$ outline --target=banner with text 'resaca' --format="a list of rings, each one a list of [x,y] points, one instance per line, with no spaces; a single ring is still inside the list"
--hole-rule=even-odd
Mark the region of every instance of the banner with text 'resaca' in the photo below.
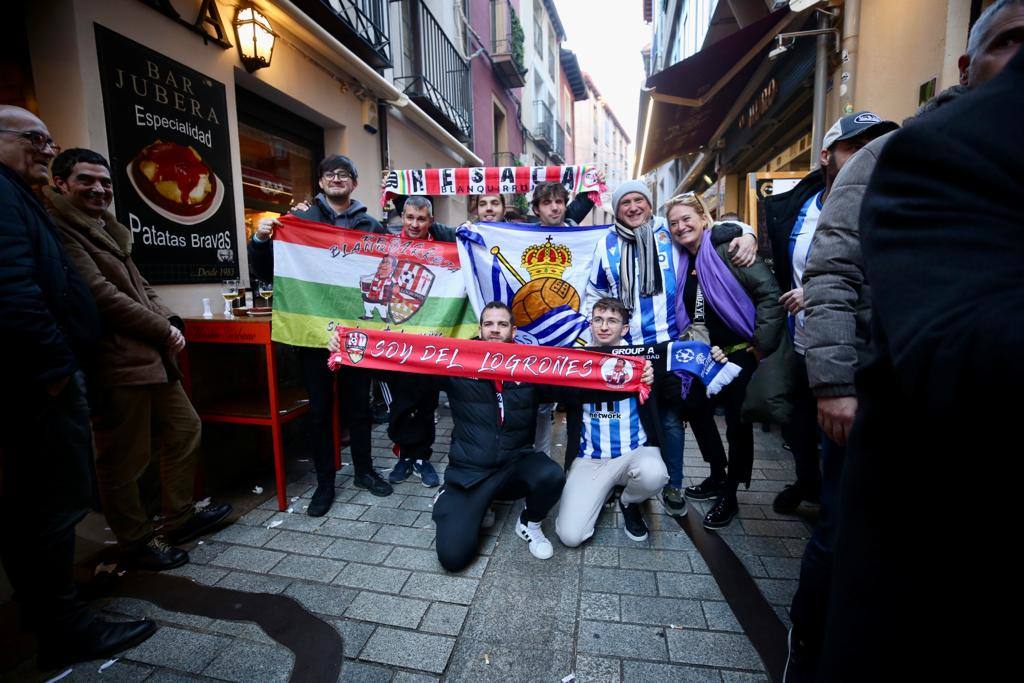
[[[589,339],[589,328],[583,305],[596,243],[608,233],[609,225],[597,226],[547,227],[531,224],[494,223],[479,223],[460,227],[458,234],[467,292],[477,315],[489,301],[502,301],[511,307],[517,329],[516,340],[521,343],[555,346],[583,346]]]
[[[477,324],[468,302],[456,244],[405,238],[344,229],[287,215],[282,217],[273,237],[275,294],[272,327],[272,340],[296,346],[325,347],[335,327],[359,327],[468,338],[477,332]]]

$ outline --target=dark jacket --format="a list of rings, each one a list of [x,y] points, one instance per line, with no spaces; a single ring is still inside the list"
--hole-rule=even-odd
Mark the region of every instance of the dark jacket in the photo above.
[[[99,336],[99,319],[89,290],[71,264],[57,237],[56,230],[42,205],[21,178],[4,165],[0,164],[0,310],[0,349],[6,365],[4,372],[5,402],[10,399],[25,400],[42,397],[46,386],[81,369]]]
[[[872,141],[845,163],[835,180],[820,215],[803,276],[806,317],[804,327],[805,355],[809,385],[817,397],[855,396],[854,373],[864,359],[869,338],[871,296],[870,287],[864,275],[859,226],[860,213],[866,187],[875,168],[878,156],[892,134],[888,133]]]
[[[819,674],[822,681],[859,681],[877,679],[880,666],[891,680],[949,679],[962,672],[974,680],[1000,678],[1013,658],[1012,637],[994,637],[991,630],[951,629],[950,624],[970,624],[991,614],[992,605],[1007,605],[1008,587],[1015,585],[1017,569],[1000,562],[950,562],[950,539],[963,539],[968,553],[985,553],[1017,533],[1020,437],[1019,385],[1024,374],[1024,213],[1020,210],[1024,189],[1024,50],[1020,50],[997,77],[889,138],[867,188],[860,221],[864,263],[872,288],[871,358],[857,373],[858,408],[844,465],[831,600]],[[966,467],[982,481],[983,503],[966,514],[936,515],[936,492],[950,491],[951,478]],[[900,510],[898,524],[890,513]]]
[[[357,230],[378,234],[387,234],[386,230],[379,221],[369,214],[367,207],[353,198],[348,209],[337,215],[329,205],[322,192],[316,196],[306,211],[293,211],[292,215],[309,220],[334,225],[340,228]],[[269,281],[273,276],[273,255],[272,240],[260,241],[250,239],[247,247],[251,271],[259,278]]]
[[[768,197],[764,203],[766,229],[771,246],[772,261],[771,265],[782,293],[793,290],[792,280],[793,276],[789,245],[790,236],[799,213],[804,204],[812,197],[825,188],[825,177],[824,170],[820,168],[806,176],[790,191]]]
[[[44,189],[44,203],[57,227],[59,235],[69,257],[88,286],[97,305],[102,325],[102,336],[97,348],[95,368],[89,380],[102,387],[157,384],[180,379],[175,358],[169,353],[166,345],[174,312],[167,308],[142,276],[131,257],[132,243],[131,231],[119,223],[108,211],[101,220],[93,219],[76,208],[51,186]]]

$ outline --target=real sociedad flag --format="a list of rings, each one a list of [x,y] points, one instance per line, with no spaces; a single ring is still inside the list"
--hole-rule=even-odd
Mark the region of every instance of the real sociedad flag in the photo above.
[[[568,306],[561,306],[551,310],[539,318],[517,329],[516,341],[520,343],[537,344],[547,346],[569,346],[574,344],[577,339],[584,338],[589,329],[589,324],[584,316]]]
[[[705,343],[696,341],[669,342],[667,350],[667,370],[672,372],[683,373],[699,378],[706,388],[708,397],[716,394],[740,374],[743,368],[731,362],[719,363],[714,360],[711,353],[711,346]],[[688,384],[684,382],[684,392]]]
[[[462,225],[458,231],[460,259],[462,263],[468,296],[477,316],[490,301],[500,301],[510,306],[518,329],[516,339],[520,343],[560,346],[585,345],[589,338],[589,328],[583,303],[596,241],[608,233],[609,226],[545,226],[534,224],[477,223]]]

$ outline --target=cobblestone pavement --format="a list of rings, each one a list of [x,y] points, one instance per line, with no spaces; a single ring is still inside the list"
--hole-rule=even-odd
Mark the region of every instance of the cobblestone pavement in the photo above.
[[[638,544],[623,535],[619,511],[605,509],[594,537],[580,549],[566,549],[555,538],[552,514],[544,526],[556,549],[549,561],[535,560],[513,530],[520,503],[498,507],[498,523],[484,534],[479,560],[459,575],[444,573],[436,559],[430,509],[435,489],[424,488],[415,477],[399,485],[392,496],[380,499],[353,487],[348,465],[338,477],[338,498],[327,516],[316,519],[303,514],[314,484],[311,472],[288,486],[293,513],[278,513],[273,496],[203,543],[190,545],[191,563],[172,572],[206,585],[289,595],[342,634],[344,641],[343,681],[413,683],[436,681],[539,681],[555,683],[574,672],[576,681],[719,681],[731,683],[768,680],[766,668],[737,621],[698,549],[656,501],[648,502],[649,540]],[[179,681],[196,678],[235,681],[288,681],[295,657],[255,625],[166,611],[140,599],[108,598],[104,610],[116,618],[148,614],[162,624],[158,633],[99,674],[100,662],[76,666],[71,680]],[[752,487],[740,492],[741,516],[721,534],[785,624],[809,527],[801,518],[775,515],[770,500],[793,476],[792,459],[776,435],[758,431]],[[444,470],[452,425],[446,410],[441,410],[435,458],[438,471]],[[395,462],[384,429],[377,427],[374,443],[377,467],[388,470]],[[687,440],[686,473],[690,482],[708,475],[692,437]],[[556,427],[555,441],[564,440],[564,431]],[[702,506],[691,506],[690,515],[700,514]]]

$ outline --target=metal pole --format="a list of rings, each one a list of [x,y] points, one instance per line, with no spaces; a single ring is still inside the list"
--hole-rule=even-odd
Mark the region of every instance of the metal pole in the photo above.
[[[855,111],[855,85],[856,81],[859,32],[860,0],[846,0],[843,11],[842,55],[841,80],[839,88],[841,113],[845,115]]]
[[[812,132],[810,168],[815,171],[820,165],[820,159],[821,145],[825,130],[825,94],[828,60],[828,45],[829,35],[823,34],[816,37],[816,60],[814,82],[812,124]],[[818,29],[828,29],[830,17],[822,12],[818,12]]]

